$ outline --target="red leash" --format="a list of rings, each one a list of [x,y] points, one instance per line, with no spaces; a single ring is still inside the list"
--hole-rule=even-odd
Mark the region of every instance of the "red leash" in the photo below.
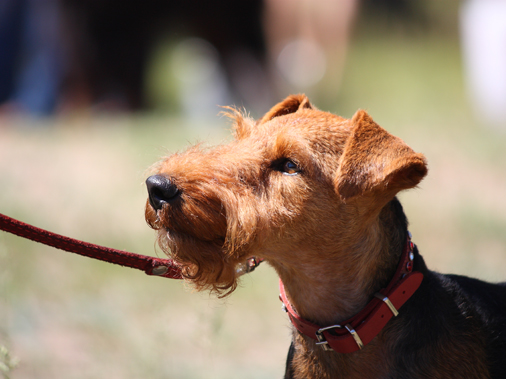
[[[162,259],[128,252],[105,247],[81,241],[50,232],[19,221],[4,215],[0,213],[0,230],[2,230],[30,240],[42,243],[53,247],[84,256],[144,271],[148,275],[159,276],[169,278],[178,279],[182,278],[180,267],[169,259]]]

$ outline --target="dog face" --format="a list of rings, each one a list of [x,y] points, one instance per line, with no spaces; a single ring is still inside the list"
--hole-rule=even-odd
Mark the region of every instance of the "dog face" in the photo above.
[[[353,227],[364,213],[369,215],[379,211],[399,190],[415,186],[427,172],[423,156],[416,154],[400,140],[390,135],[373,122],[366,112],[360,111],[350,120],[315,109],[304,95],[289,97],[274,107],[257,123],[232,110],[228,115],[234,119],[235,139],[229,144],[210,149],[195,146],[185,152],[167,157],[155,166],[154,173],[147,181],[149,196],[146,206],[146,219],[149,225],[158,231],[158,241],[161,248],[183,267],[183,275],[194,282],[199,289],[210,289],[222,294],[231,292],[237,286],[237,278],[249,260],[254,257],[265,259],[276,267],[304,263],[328,253],[330,247],[338,251],[351,241],[353,234],[359,233],[359,229]],[[378,193],[384,202],[378,202]]]

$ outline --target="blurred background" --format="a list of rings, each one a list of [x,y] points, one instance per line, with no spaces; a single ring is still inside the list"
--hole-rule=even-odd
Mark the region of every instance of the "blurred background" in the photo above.
[[[148,167],[162,156],[201,140],[214,144],[229,140],[230,123],[218,115],[221,105],[235,105],[257,118],[290,93],[306,92],[317,107],[350,118],[358,108],[366,109],[379,124],[428,157],[430,172],[419,188],[399,195],[410,220],[413,237],[431,269],[469,275],[492,281],[506,281],[506,20],[506,2],[498,0],[439,1],[435,0],[219,0],[215,1],[1,0],[0,5],[0,212],[55,232],[102,245],[149,255],[163,255],[154,245],[154,232],[145,225],[143,213],[147,193],[143,184]],[[29,242],[2,232],[0,236],[0,378],[256,378],[281,378],[291,333],[286,315],[280,310],[276,274],[266,264],[244,278],[240,288],[223,301],[195,291],[178,281],[148,277],[132,270],[94,261]]]

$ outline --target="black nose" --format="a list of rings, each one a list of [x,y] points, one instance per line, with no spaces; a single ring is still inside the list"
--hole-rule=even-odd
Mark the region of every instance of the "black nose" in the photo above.
[[[162,209],[163,205],[175,199],[179,196],[180,192],[176,185],[166,177],[161,175],[154,175],[147,178],[146,183],[149,196],[149,201],[152,207],[156,210]]]

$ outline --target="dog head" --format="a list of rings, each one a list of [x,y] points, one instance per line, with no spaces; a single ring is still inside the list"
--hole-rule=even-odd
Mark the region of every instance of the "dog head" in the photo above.
[[[149,196],[146,206],[146,219],[149,225],[158,231],[158,241],[161,248],[183,267],[183,275],[195,283],[198,289],[210,289],[222,294],[230,293],[237,286],[237,278],[254,256],[264,259],[276,266],[289,270],[291,265],[301,264],[333,249],[337,251],[351,240],[350,233],[360,233],[349,225],[356,225],[357,210],[365,209],[368,215],[375,215],[398,191],[416,186],[427,172],[425,157],[415,153],[401,140],[389,134],[375,123],[365,111],[359,111],[349,120],[315,109],[304,95],[289,97],[272,108],[266,115],[256,122],[229,108],[229,115],[234,121],[235,139],[228,144],[209,149],[195,146],[182,153],[172,155],[163,159],[154,167],[153,174],[147,181]],[[305,252],[306,256],[295,256],[294,251]]]

